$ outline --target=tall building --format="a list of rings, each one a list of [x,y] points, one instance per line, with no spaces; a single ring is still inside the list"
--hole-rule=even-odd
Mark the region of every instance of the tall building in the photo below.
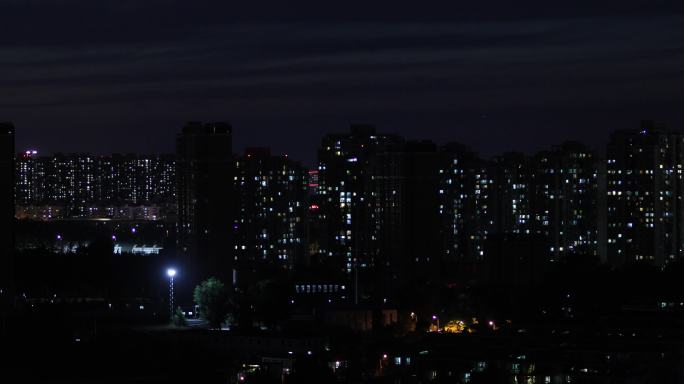
[[[38,201],[37,204],[46,204],[63,205],[69,207],[77,203],[74,198],[75,194],[72,187],[72,175],[77,173],[72,168],[73,163],[68,156],[59,153],[54,155],[45,162],[45,170],[44,195],[45,201]]]
[[[534,229],[536,234],[547,238],[549,245],[549,260],[557,260],[566,255],[589,255],[598,257],[605,261],[606,256],[604,242],[600,240],[605,237],[605,191],[602,187],[603,169],[601,160],[587,147],[577,142],[567,142],[548,151],[540,152],[533,157],[533,166],[534,178],[532,200]]]
[[[494,159],[497,171],[496,180],[498,199],[498,233],[525,234],[531,234],[533,226],[533,208],[532,193],[535,175],[532,168],[530,157],[520,153],[506,153]]]
[[[391,299],[392,294],[399,288],[401,283],[408,282],[405,273],[408,268],[406,247],[408,243],[403,230],[403,225],[408,216],[404,206],[406,201],[405,169],[404,141],[386,144],[377,149],[375,153],[368,159],[368,167],[367,171],[369,176],[365,182],[367,192],[364,198],[368,203],[368,208],[365,219],[368,224],[365,235],[367,239],[364,251],[368,264],[367,268],[372,268],[372,273],[362,274],[360,284],[366,295],[372,295],[375,301]]]
[[[409,141],[383,146],[371,160],[370,196],[372,225],[368,230],[371,237],[371,258],[374,262],[376,273],[375,279],[377,296],[383,300],[415,302],[415,293],[429,291],[433,294],[437,289],[440,276],[441,257],[440,246],[439,193],[440,175],[438,171],[440,164],[440,154],[435,144],[428,141]],[[420,301],[426,297],[435,295],[422,295]]]
[[[438,170],[440,181],[438,192],[440,199],[438,210],[440,217],[441,251],[444,264],[449,265],[466,260],[471,262],[481,260],[486,256],[484,246],[489,235],[497,232],[498,218],[498,190],[495,182],[496,174],[494,164],[481,158],[468,147],[457,143],[452,143],[441,147],[441,163]]]
[[[78,155],[70,156],[69,161],[68,186],[71,193],[70,198],[72,202],[69,213],[72,216],[88,216],[88,202],[94,201],[97,194],[97,187],[95,183],[97,172],[95,157],[87,154],[80,154]]]
[[[424,288],[439,280],[440,259],[439,184],[440,151],[433,142],[406,142],[399,136],[378,134],[373,126],[354,125],[348,134],[329,135],[324,138],[319,154],[319,168],[316,177],[317,192],[310,212],[316,228],[322,228],[315,233],[324,234],[325,239],[311,239],[322,256],[335,261],[352,288],[352,297],[355,302],[368,301],[380,304],[412,299],[417,291],[416,286]]]
[[[5,298],[11,298],[14,293],[14,255],[15,233],[14,204],[15,177],[14,160],[15,145],[14,136],[14,126],[10,123],[0,123],[0,301],[5,302]]]
[[[666,130],[652,122],[643,122],[640,130],[623,130],[614,132],[607,147],[607,233],[608,261],[613,265],[619,266],[629,262],[642,261],[661,266],[679,258],[684,250],[684,227],[682,205],[683,182],[682,169],[684,162],[684,135]]]
[[[27,150],[18,154],[16,158],[16,169],[15,180],[16,184],[15,193],[15,201],[17,206],[27,206],[32,205],[43,199],[44,186],[44,174],[43,165],[39,158],[37,150]]]
[[[232,127],[227,123],[206,123],[192,122],[187,124],[177,136],[176,168],[178,209],[177,228],[180,262],[190,280],[197,281],[209,276],[232,278],[235,258],[234,252],[233,231],[236,203],[233,189],[234,175],[234,162],[232,152]]]
[[[318,169],[309,169],[307,172],[307,191],[308,211],[306,217],[307,250],[302,261],[305,266],[311,266],[312,260],[324,257],[330,261],[324,250],[328,248],[327,222],[325,213],[321,206],[325,205],[325,200],[324,195],[317,194],[320,183],[319,180],[319,173]]]
[[[350,132],[343,134],[329,134],[324,137],[319,152],[317,199],[320,203],[320,215],[324,215],[326,231],[322,235],[326,238],[318,241],[321,256],[331,259],[340,271],[344,272],[354,287],[358,287],[359,274],[371,273],[375,262],[374,257],[372,231],[374,227],[373,216],[370,163],[373,157],[384,147],[404,141],[396,135],[378,134],[372,125],[352,125]],[[360,288],[355,290],[354,298],[357,302],[362,294]]]
[[[327,230],[326,248],[320,251],[338,262],[342,270],[351,275],[355,266],[363,269],[372,266],[369,251],[370,236],[365,229],[369,227],[371,210],[369,198],[371,194],[370,183],[369,163],[380,147],[388,143],[401,141],[397,136],[377,135],[375,127],[368,125],[352,125],[350,133],[344,134],[330,134],[324,137],[319,151],[318,180],[317,194],[321,200],[321,207],[326,218]]]
[[[257,272],[260,267],[269,266],[286,269],[292,269],[297,259],[304,256],[306,245],[306,228],[305,221],[308,207],[307,202],[307,173],[299,163],[291,160],[286,156],[273,156],[268,148],[250,148],[237,161],[237,168],[235,176],[235,186],[236,198],[239,203],[239,209],[234,226],[235,232],[235,253],[241,270],[249,270]]]

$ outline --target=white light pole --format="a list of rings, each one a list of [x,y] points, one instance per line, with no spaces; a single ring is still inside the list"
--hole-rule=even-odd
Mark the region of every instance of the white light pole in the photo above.
[[[167,274],[170,280],[169,290],[170,310],[170,315],[171,320],[173,320],[174,308],[174,276],[176,275],[176,271],[174,268],[171,268],[167,269]]]

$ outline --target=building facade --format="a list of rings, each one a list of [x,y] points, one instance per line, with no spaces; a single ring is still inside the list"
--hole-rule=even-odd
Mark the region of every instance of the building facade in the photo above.
[[[108,217],[107,212],[116,211],[118,207],[147,207],[160,213],[147,219],[161,219],[175,215],[175,159],[170,155],[124,155],[98,156],[83,154],[40,156],[34,149],[18,153],[15,172],[16,180],[17,217],[45,220],[68,218],[89,218]]]
[[[233,186],[235,169],[232,151],[232,127],[227,123],[206,123],[192,122],[187,124],[177,136],[176,168],[177,190],[177,232],[179,256],[190,280],[195,281],[211,276],[232,278],[235,261],[233,228],[237,206]]]
[[[320,255],[331,260],[338,270],[346,274],[355,289],[354,298],[357,302],[362,294],[358,281],[367,279],[363,275],[373,274],[376,260],[373,242],[375,228],[372,203],[371,162],[374,156],[388,146],[395,145],[403,141],[400,137],[393,135],[378,134],[372,125],[352,125],[349,133],[341,134],[329,134],[324,137],[318,154],[318,186],[316,190],[317,199],[320,203],[320,215],[324,216],[326,231],[319,233],[325,238],[318,241]]]
[[[339,261],[341,268],[350,275],[356,266],[360,268],[370,268],[373,262],[369,254],[371,237],[365,229],[369,228],[372,208],[370,198],[372,194],[370,187],[370,162],[373,156],[385,146],[403,141],[398,136],[377,134],[373,126],[363,125],[353,125],[349,134],[332,134],[325,136],[319,150],[318,183],[317,193],[320,197],[327,223],[327,247],[320,252]]]
[[[236,240],[234,250],[241,269],[256,271],[259,267],[270,266],[286,269],[293,269],[303,256],[306,249],[307,190],[307,173],[300,163],[291,160],[284,156],[273,156],[268,148],[252,148],[246,150],[245,154],[236,160],[235,186],[236,196],[239,203],[239,209],[234,226]]]
[[[641,129],[616,131],[611,137],[607,153],[607,236],[608,260],[612,265],[619,266],[632,262],[647,262],[661,267],[681,256],[684,246],[684,217],[682,213],[682,195],[684,184],[682,169],[684,162],[684,137],[681,133],[669,132],[651,122],[644,122]]]
[[[598,158],[592,150],[577,142],[567,142],[548,151],[540,152],[533,157],[533,169],[535,180],[532,193],[534,232],[547,238],[549,243],[550,260],[554,261],[568,255],[589,255],[597,257],[602,261],[606,260],[605,236],[606,226],[606,192],[604,188],[604,161]]]
[[[496,179],[496,169],[493,163],[482,159],[468,147],[457,143],[452,143],[441,147],[441,163],[438,171],[440,179],[439,189],[435,192],[440,196],[440,203],[439,208],[442,257],[446,265],[453,265],[464,260],[473,261],[482,260],[485,256],[484,244],[490,234],[496,233],[498,223],[498,199]]]

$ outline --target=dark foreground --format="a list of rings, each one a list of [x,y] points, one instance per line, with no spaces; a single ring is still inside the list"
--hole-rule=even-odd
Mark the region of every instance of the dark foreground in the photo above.
[[[469,326],[470,331],[455,334],[423,331],[400,332],[396,329],[386,329],[362,333],[302,324],[275,331],[238,330],[211,330],[200,328],[178,328],[154,322],[152,318],[127,320],[93,316],[75,316],[53,309],[7,318],[4,324],[3,349],[7,354],[3,362],[4,382],[89,383],[294,383],[302,382],[447,383],[681,383],[684,377],[684,317],[674,306],[659,310],[627,309],[618,316],[600,316],[591,321],[567,319],[563,321],[518,323],[511,321],[493,326],[487,322]]]

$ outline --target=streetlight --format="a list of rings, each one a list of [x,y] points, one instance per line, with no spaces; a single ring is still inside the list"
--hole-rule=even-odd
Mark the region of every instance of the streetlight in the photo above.
[[[437,315],[433,315],[432,318],[433,322],[436,322],[436,332],[439,332],[440,330],[439,323],[440,325],[439,318]]]
[[[170,310],[170,314],[172,321],[173,319],[174,307],[174,277],[176,274],[176,270],[173,268],[168,268],[167,271],[167,276],[169,277],[170,281],[169,290]]]

